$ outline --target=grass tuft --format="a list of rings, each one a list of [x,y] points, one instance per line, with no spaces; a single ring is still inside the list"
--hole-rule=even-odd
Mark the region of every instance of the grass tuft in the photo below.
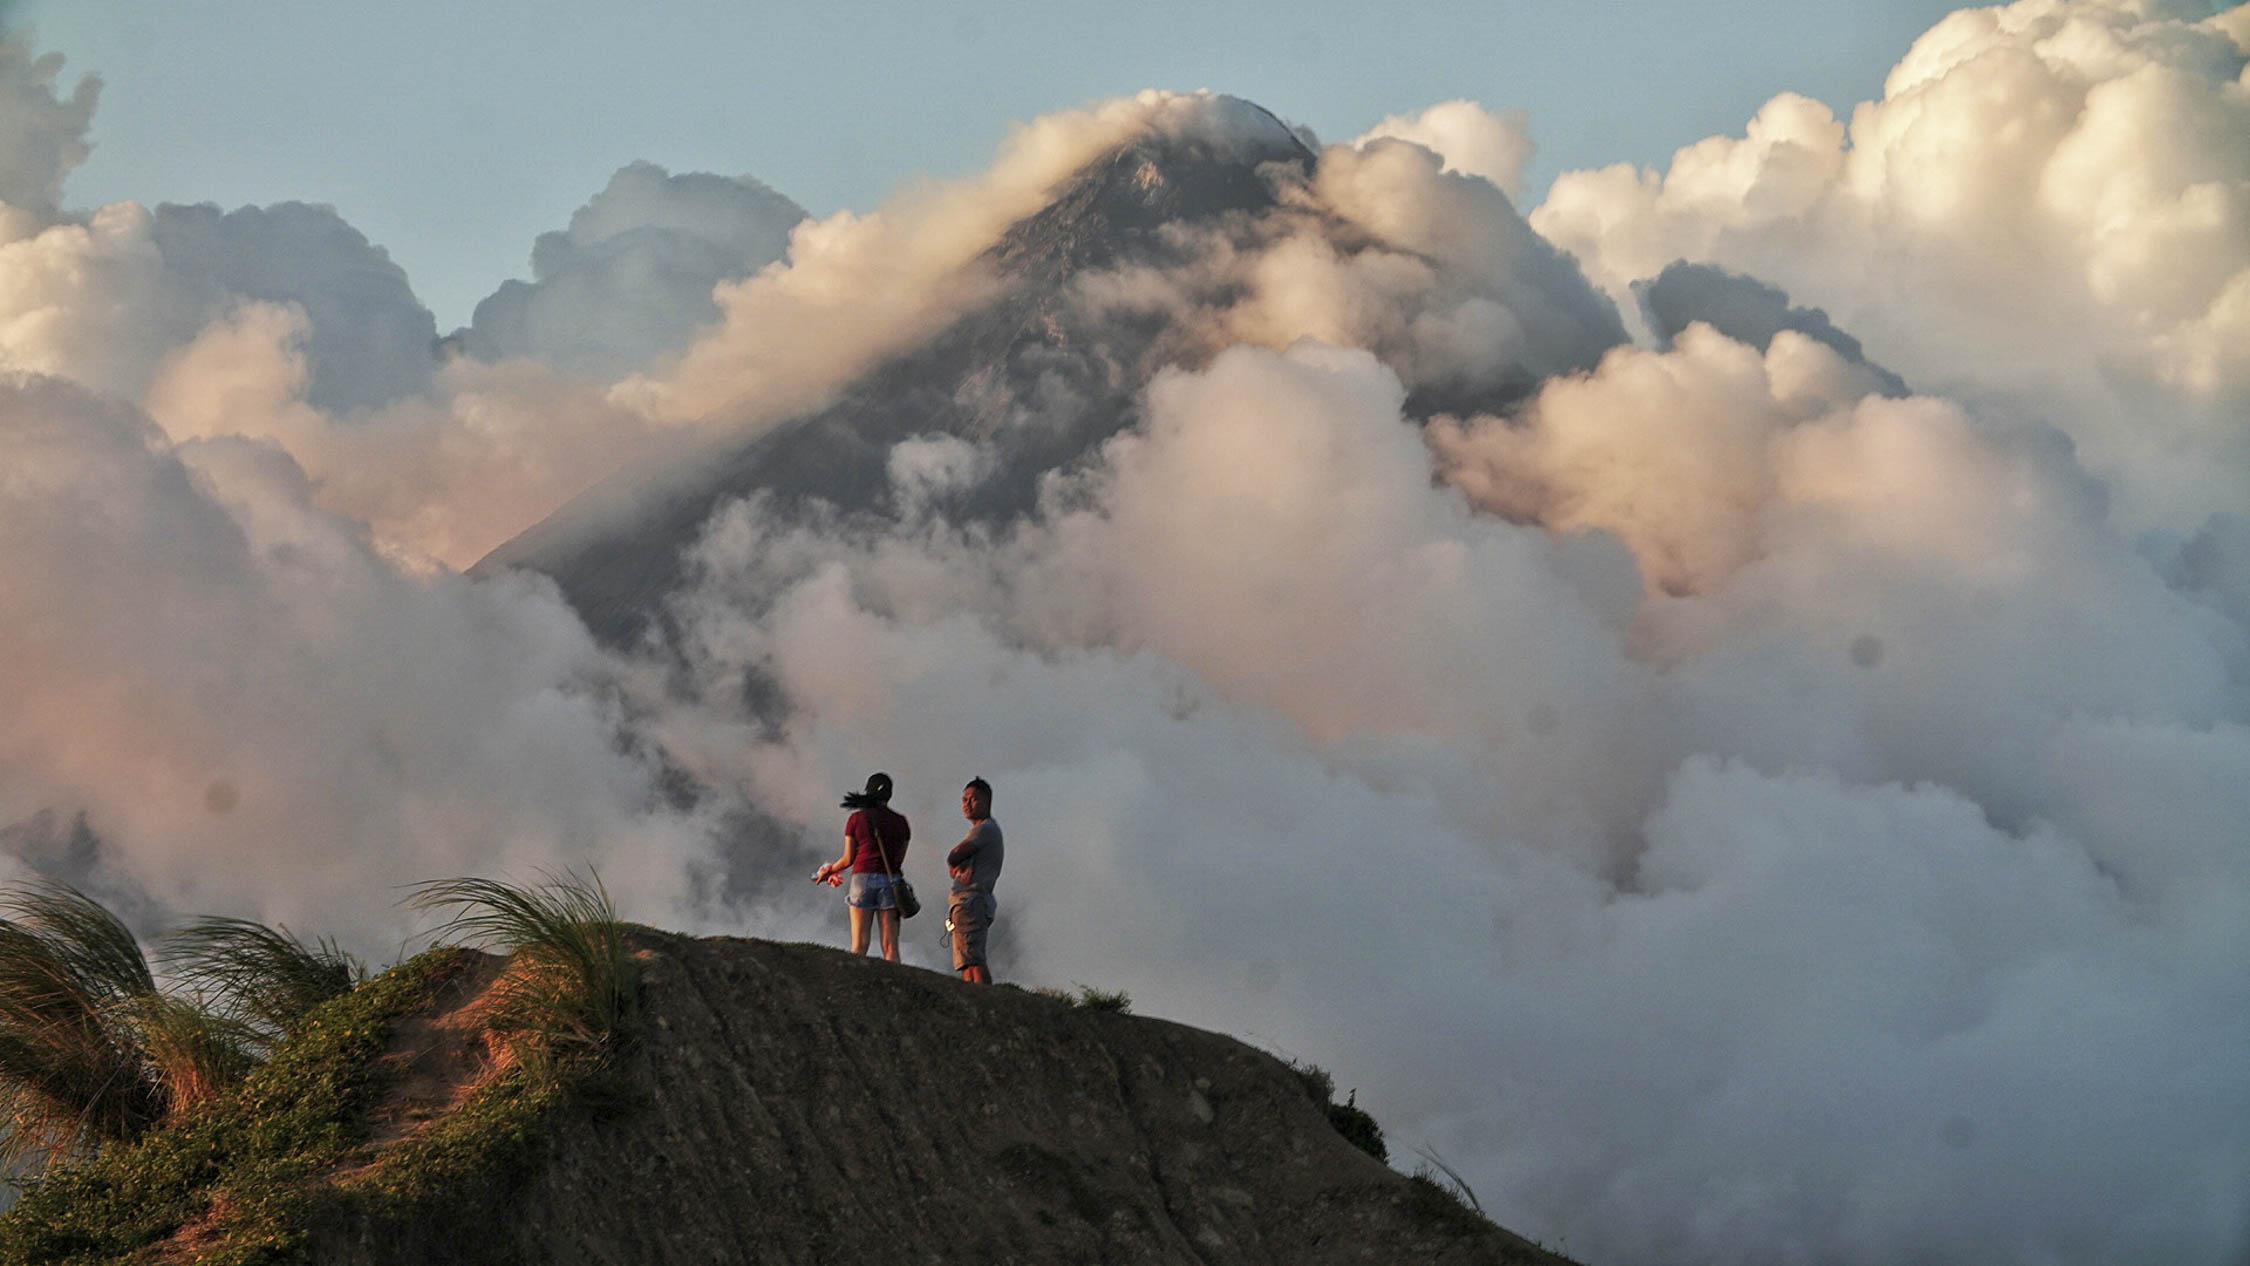
[[[1440,1172],[1452,1194],[1463,1206],[1481,1217],[1483,1213],[1481,1203],[1473,1189],[1459,1172],[1431,1147],[1422,1146],[1416,1148],[1416,1153]]]
[[[477,877],[434,881],[417,886],[408,902],[415,909],[453,912],[435,934],[516,956],[510,971],[496,984],[495,1006],[488,1023],[496,1033],[526,1037],[545,1050],[600,1049],[626,1030],[635,994],[625,930],[598,875],[568,872],[543,874],[542,883],[520,886]]]
[[[150,1248],[198,1226],[193,1260],[218,1266],[308,1260],[314,1225],[333,1212],[340,1193],[319,1179],[352,1159],[371,1132],[370,1114],[396,1074],[382,1059],[395,1020],[428,1001],[469,966],[473,957],[460,950],[433,950],[320,1007],[307,1017],[300,1033],[231,1092],[174,1118],[133,1143],[112,1145],[71,1164],[55,1166],[28,1182],[22,1199],[0,1219],[0,1264],[144,1261]]]
[[[123,923],[93,899],[64,883],[44,882],[0,890],[0,1124],[0,1162],[12,1167],[30,1159],[52,1161],[109,1142],[135,1140],[175,1111],[207,1100],[241,1077],[252,1061],[238,1030],[184,1002],[162,996],[136,939]]]
[[[328,939],[309,945],[286,929],[235,918],[205,917],[167,935],[159,947],[159,961],[212,1014],[237,1024],[263,1054],[295,1034],[309,1013],[323,1003],[346,993],[367,978],[363,964]]]
[[[1131,1012],[1131,999],[1125,990],[1105,990],[1080,983],[1072,1006],[1078,1009],[1126,1014]]]

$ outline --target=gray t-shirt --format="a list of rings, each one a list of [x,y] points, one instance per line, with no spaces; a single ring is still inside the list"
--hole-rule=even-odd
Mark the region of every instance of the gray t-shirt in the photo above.
[[[1002,869],[1004,854],[1003,833],[996,820],[988,818],[973,824],[962,840],[949,851],[946,862],[949,868],[967,867],[971,871],[969,879],[955,879],[952,884],[952,892],[976,891],[991,894]]]

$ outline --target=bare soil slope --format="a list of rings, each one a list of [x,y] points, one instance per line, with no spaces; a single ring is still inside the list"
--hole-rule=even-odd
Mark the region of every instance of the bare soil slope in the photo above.
[[[473,1231],[340,1225],[323,1234],[316,1260],[374,1265],[506,1259],[584,1263],[1175,1263],[1313,1266],[1323,1263],[1558,1263],[1563,1260],[1468,1214],[1441,1192],[1401,1176],[1345,1141],[1288,1065],[1230,1038],[1164,1021],[1093,1010],[1007,987],[970,987],[945,976],[817,947],[648,933],[637,936],[643,1002],[638,1037],[618,1055],[600,1102],[571,1109],[546,1129],[539,1163],[508,1204]]]

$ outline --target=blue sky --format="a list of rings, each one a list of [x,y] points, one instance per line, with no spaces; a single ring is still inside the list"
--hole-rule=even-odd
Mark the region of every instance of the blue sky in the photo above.
[[[978,169],[1011,124],[1056,109],[1148,88],[1209,88],[1248,97],[1331,140],[1351,137],[1385,116],[1464,96],[1494,109],[1526,108],[1540,152],[1528,174],[1533,200],[1557,171],[1618,161],[1659,164],[1679,145],[1739,127],[1773,93],[1795,89],[1845,110],[1872,95],[1911,39],[1952,6],[1937,0],[1733,0],[1717,5],[1495,3],[1406,9],[1327,3],[1282,6],[1171,0],[1133,6],[835,4],[797,7],[690,2],[637,7],[573,4],[387,4],[37,0],[10,6],[8,22],[67,59],[65,83],[88,71],[104,79],[90,159],[68,186],[73,206],[124,200],[260,204],[293,199],[330,203],[404,265],[445,329],[505,277],[525,275],[532,238],[561,224],[628,160],[758,177],[816,212],[871,207],[902,180]]]

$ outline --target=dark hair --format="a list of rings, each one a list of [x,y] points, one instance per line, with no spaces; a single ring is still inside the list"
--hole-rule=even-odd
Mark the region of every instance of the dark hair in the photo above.
[[[840,807],[857,810],[877,805],[888,805],[893,789],[892,779],[887,773],[877,772],[870,775],[863,791],[845,793]]]
[[[984,803],[989,807],[992,800],[992,789],[989,783],[980,776],[974,777],[964,786],[964,790],[973,790],[979,793]]]

